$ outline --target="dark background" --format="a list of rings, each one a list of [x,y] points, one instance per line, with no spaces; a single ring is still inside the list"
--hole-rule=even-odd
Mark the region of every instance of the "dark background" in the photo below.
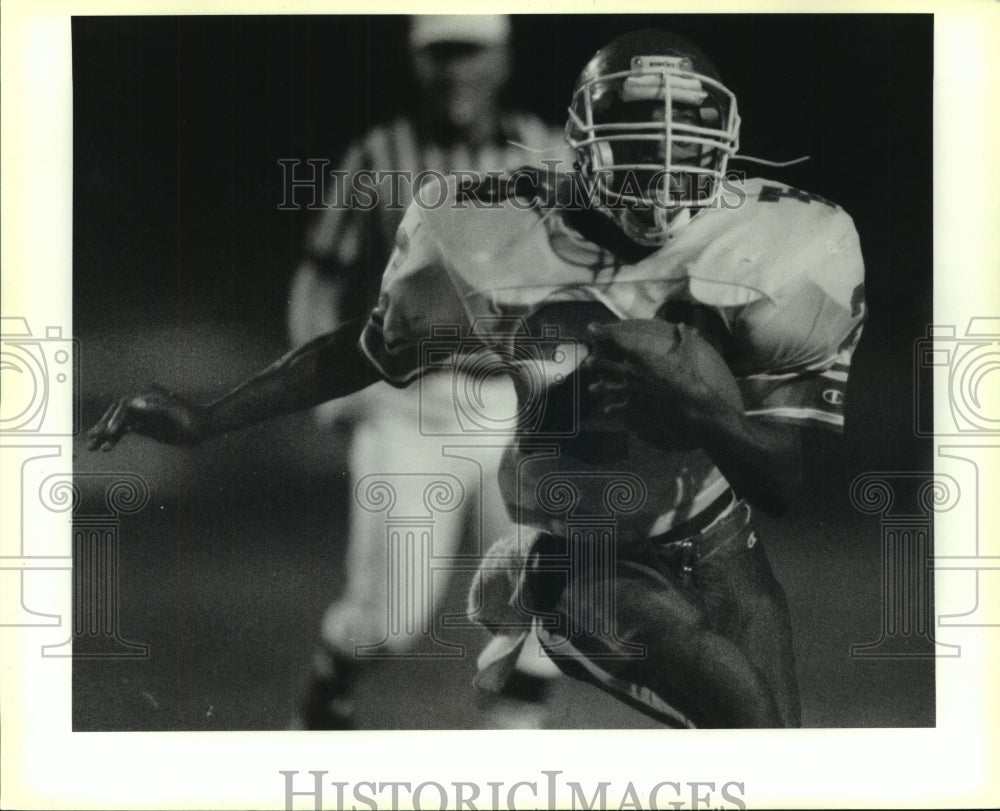
[[[283,352],[286,295],[308,214],[278,210],[283,191],[279,159],[339,158],[350,139],[402,109],[410,97],[403,19],[391,16],[74,18],[74,333],[81,343],[81,395],[85,426],[93,422],[110,399],[155,380],[196,397],[212,397]],[[743,153],[778,160],[811,155],[802,166],[761,171],[842,204],[857,224],[866,261],[869,320],[852,369],[845,437],[809,437],[807,494],[782,522],[764,521],[774,566],[788,589],[795,623],[807,725],[933,725],[933,660],[856,660],[848,656],[849,645],[879,638],[881,565],[878,521],[852,509],[846,492],[854,474],[869,470],[931,470],[931,445],[915,437],[913,346],[932,319],[932,17],[928,15],[543,15],[515,18],[516,73],[511,96],[553,124],[562,125],[574,78],[592,52],[617,33],[651,25],[685,34],[709,52],[741,104]],[[74,723],[81,729],[281,728],[291,711],[323,606],[342,584],[338,566],[343,550],[344,438],[318,435],[303,415],[221,439],[193,453],[130,438],[111,456],[76,454],[78,471],[139,471],[151,484],[152,504],[121,524],[121,628],[126,637],[152,645],[148,659],[74,663]],[[365,684],[374,726],[481,726],[468,683],[472,663],[385,665]],[[570,683],[558,689],[559,726],[645,725],[645,719]],[[473,657],[482,638],[465,630]],[[462,589],[456,585],[450,601],[459,608]]]

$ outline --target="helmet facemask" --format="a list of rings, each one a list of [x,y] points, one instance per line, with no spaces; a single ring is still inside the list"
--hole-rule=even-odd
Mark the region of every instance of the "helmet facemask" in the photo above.
[[[568,143],[576,151],[579,168],[599,210],[612,216],[631,239],[644,245],[664,244],[676,215],[684,209],[700,209],[712,206],[720,193],[729,158],[738,150],[739,118],[734,95],[716,79],[693,71],[691,60],[683,56],[636,56],[631,59],[629,70],[596,76],[578,84],[572,100],[566,131]]]

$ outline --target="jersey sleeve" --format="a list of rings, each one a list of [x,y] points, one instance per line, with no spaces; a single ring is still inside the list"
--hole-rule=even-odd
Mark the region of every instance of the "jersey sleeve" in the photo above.
[[[462,298],[458,293],[439,242],[426,222],[420,206],[411,203],[397,232],[394,248],[383,276],[378,303],[370,314],[359,343],[360,348],[387,381],[394,385],[405,386],[428,367],[445,361],[453,352],[456,337],[468,333],[469,320]]]
[[[865,316],[863,277],[864,271],[858,236],[849,215],[838,209],[825,232],[810,236],[811,248],[799,257],[809,263],[777,292],[746,306],[736,324],[737,342],[752,348],[743,374],[737,375],[747,415],[801,424],[818,425],[839,432],[843,431],[845,398],[852,355],[860,338]]]

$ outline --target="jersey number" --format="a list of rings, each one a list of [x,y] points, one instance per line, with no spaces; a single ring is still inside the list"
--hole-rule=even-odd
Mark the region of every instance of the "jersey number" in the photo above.
[[[819,202],[832,208],[836,208],[835,204],[819,195],[793,188],[783,188],[776,186],[767,185],[762,187],[758,199],[762,202],[779,202],[783,199],[794,199],[804,203]]]

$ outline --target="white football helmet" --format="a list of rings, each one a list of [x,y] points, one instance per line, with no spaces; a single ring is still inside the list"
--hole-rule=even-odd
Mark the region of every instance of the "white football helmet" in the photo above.
[[[735,96],[722,84],[714,66],[698,48],[677,35],[657,30],[641,30],[622,35],[597,52],[580,74],[574,89],[566,129],[567,141],[576,153],[577,166],[597,208],[615,219],[629,237],[642,244],[656,245],[665,243],[677,212],[712,206],[717,199],[730,157],[738,150],[740,120]]]

